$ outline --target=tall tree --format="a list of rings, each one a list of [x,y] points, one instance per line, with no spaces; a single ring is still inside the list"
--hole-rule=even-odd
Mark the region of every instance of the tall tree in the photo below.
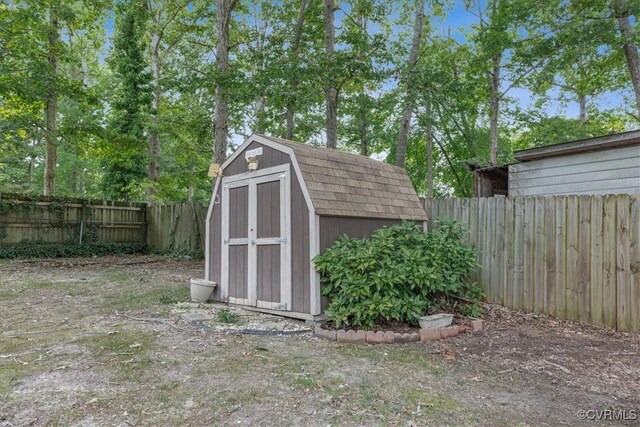
[[[328,78],[326,84],[325,96],[326,98],[326,147],[334,149],[337,147],[337,121],[338,93],[333,69],[335,45],[335,25],[334,21],[335,7],[334,0],[325,0],[325,16],[324,20],[325,36],[325,46]]]
[[[424,24],[424,12],[425,0],[417,0],[416,4],[414,28],[411,49],[405,73],[405,79],[404,86],[406,89],[406,98],[404,106],[397,140],[396,157],[396,166],[405,167],[406,154],[408,137],[414,106],[414,85],[416,64],[418,60]]]
[[[148,8],[145,0],[129,0],[117,4],[115,20],[116,25],[113,43],[113,48],[109,61],[115,81],[114,96],[111,102],[112,106],[110,129],[113,134],[113,139],[109,144],[108,154],[105,158],[105,170],[102,183],[102,189],[107,197],[118,200],[122,199],[139,198],[146,190],[144,182],[146,177],[145,156],[147,152],[146,130],[148,126],[148,116],[151,104],[151,77],[145,55],[146,46],[144,35],[148,17]]]
[[[613,0],[613,5],[614,11],[622,38],[622,47],[626,60],[635,97],[638,118],[640,121],[640,61],[636,41],[635,33],[631,25],[630,18],[632,15],[628,6],[626,0]]]
[[[229,41],[230,23],[232,16],[232,12],[236,5],[238,0],[216,0],[217,9],[216,22],[217,37],[216,60],[216,70],[217,74],[215,96],[215,107],[213,119],[214,145],[214,158],[216,162],[222,163],[227,159],[228,136],[228,93],[225,80],[229,69]]]
[[[55,190],[56,167],[57,157],[57,125],[58,101],[56,83],[58,68],[59,32],[58,9],[58,5],[56,1],[52,1],[49,8],[48,55],[47,54],[49,64],[47,80],[46,107],[45,106],[46,120],[46,129],[44,135],[46,143],[46,158],[44,180],[44,188],[43,195],[48,196],[54,195]]]
[[[434,186],[433,183],[433,136],[432,113],[432,104],[429,98],[425,103],[425,132],[426,154],[426,185],[427,189],[426,193],[428,198],[432,198]]]
[[[298,68],[299,57],[304,25],[305,17],[309,4],[310,0],[302,0],[299,6],[299,10],[295,24],[293,38],[291,44],[291,48],[288,60],[294,68]],[[295,126],[295,106],[294,104],[295,98],[286,101],[286,113],[285,117],[286,129],[285,138],[291,140],[294,138]],[[292,94],[296,92],[299,86],[299,79],[296,72],[290,82]]]
[[[160,136],[161,126],[160,120],[161,116],[160,112],[162,99],[166,89],[163,79],[163,66],[179,43],[183,40],[185,27],[189,24],[182,21],[188,13],[188,2],[184,0],[162,0],[160,1],[149,1],[149,23],[148,28],[149,50],[149,60],[152,78],[151,84],[152,88],[152,99],[150,119],[148,130],[148,143],[149,147],[148,170],[147,176],[148,180],[147,197],[148,203],[152,203],[155,194],[160,172],[160,164],[162,156]],[[192,20],[198,15],[192,11]]]

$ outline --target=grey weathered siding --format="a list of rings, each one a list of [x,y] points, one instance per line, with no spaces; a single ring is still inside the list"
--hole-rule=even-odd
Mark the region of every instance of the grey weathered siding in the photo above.
[[[280,262],[281,250],[280,245],[261,245],[257,247],[257,296],[259,301],[280,302],[281,296],[280,288],[281,280]]]
[[[625,147],[539,159],[515,164],[509,166],[509,195],[514,196],[604,194],[640,194],[640,145]]]
[[[293,166],[291,166],[291,241],[292,311],[308,313],[310,309],[310,252],[309,229],[309,211]],[[220,252],[221,240],[222,204],[215,204],[213,209],[212,222],[210,229],[210,239],[211,243],[209,264],[210,274],[206,279],[221,284],[221,256]],[[258,159],[260,169],[291,163],[289,155],[258,143],[254,142],[247,147],[248,150],[263,147],[263,154]],[[228,165],[223,172],[226,177],[247,172],[247,164],[243,154]],[[214,300],[220,300],[220,286],[217,286],[213,295]],[[218,200],[222,200],[222,189],[220,188],[217,194]]]
[[[295,173],[292,166],[291,181],[291,254],[292,294],[292,310],[297,312],[310,313],[310,280],[311,276],[310,265],[310,241],[309,218],[309,210],[305,200],[301,186]]]
[[[343,234],[353,238],[362,238],[367,237],[380,228],[391,225],[398,224],[401,220],[362,218],[336,217],[324,216],[320,218],[320,253],[327,248]]]

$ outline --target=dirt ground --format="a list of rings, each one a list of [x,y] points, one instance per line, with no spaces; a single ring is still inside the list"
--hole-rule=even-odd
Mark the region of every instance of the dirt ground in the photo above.
[[[378,346],[351,346],[320,340],[307,333],[279,336],[244,335],[222,325],[221,319],[192,324],[182,319],[179,302],[189,300],[189,277],[202,277],[203,263],[148,256],[40,261],[0,261],[0,426],[45,425],[165,425],[170,426],[233,425],[502,425],[507,426],[582,425],[578,410],[626,410],[627,419],[640,412],[640,336],[523,314],[492,306],[487,311],[485,331],[433,343]],[[640,425],[640,420],[605,421],[605,425]],[[297,329],[305,329],[305,324],[293,322]]]

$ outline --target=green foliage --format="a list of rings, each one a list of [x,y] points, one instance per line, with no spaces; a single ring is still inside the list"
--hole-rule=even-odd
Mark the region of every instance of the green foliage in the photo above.
[[[233,312],[226,308],[219,309],[221,310],[216,311],[216,319],[221,322],[224,323],[231,324],[235,324],[239,322],[240,318],[240,317],[237,313]]]
[[[148,249],[146,243],[131,243],[97,242],[89,243],[81,245],[75,242],[55,243],[50,243],[34,241],[24,241],[14,245],[0,246],[0,259],[7,258],[45,258],[68,257],[85,257],[109,255],[121,255],[147,253]]]
[[[325,139],[325,83],[332,82],[338,90],[338,143],[340,148],[393,162],[402,105],[409,94],[415,101],[405,167],[418,194],[426,193],[426,123],[433,129],[433,161],[435,196],[472,196],[472,177],[466,162],[486,164],[489,158],[489,83],[496,55],[500,55],[498,163],[510,162],[514,149],[637,128],[635,99],[614,4],[625,4],[637,48],[637,23],[640,3],[631,0],[582,2],[506,0],[451,2],[428,2],[419,58],[414,67],[407,66],[416,2],[387,2],[380,0],[344,0],[336,2],[336,50],[330,59],[325,55],[323,2],[307,0],[237,2],[229,27],[229,70],[222,73],[216,67],[216,6],[210,1],[95,0],[82,2],[24,0],[0,3],[0,191],[41,194],[45,159],[45,105],[47,92],[54,89],[58,100],[56,194],[68,196],[151,201],[158,204],[188,200],[206,202],[211,195],[211,181],[206,172],[212,156],[212,115],[217,84],[229,92],[228,124],[231,149],[252,131],[285,137],[290,129],[294,140],[322,145]],[[53,74],[49,59],[50,12],[58,15],[58,72]],[[412,88],[400,83],[409,68],[414,68]],[[159,174],[153,182],[147,174],[150,163],[158,163]],[[105,32],[105,20],[114,17],[115,31]],[[578,101],[583,104],[583,121],[575,120]],[[149,141],[157,138],[160,151],[151,154]],[[446,32],[441,22],[462,22]]]
[[[109,144],[106,148],[108,155],[104,157],[104,172],[102,187],[105,196],[113,200],[129,199],[131,194],[136,199],[140,199],[140,192],[136,192],[136,185],[146,178],[145,153],[147,145],[145,134],[151,102],[151,77],[145,57],[144,30],[147,19],[146,2],[139,0],[127,0],[116,5],[116,26],[113,44],[113,50],[109,59],[109,65],[113,72],[115,86],[114,95],[111,100],[110,137]]]
[[[315,266],[321,276],[323,294],[331,299],[326,314],[339,326],[352,325],[370,328],[380,319],[395,320],[414,323],[428,311],[450,303],[451,299],[461,298],[472,301],[471,305],[482,298],[482,292],[477,284],[468,282],[468,275],[477,267],[475,250],[465,239],[466,232],[461,224],[446,220],[438,220],[434,231],[425,234],[416,223],[406,222],[378,230],[368,239],[353,239],[343,236],[330,247],[314,259]]]

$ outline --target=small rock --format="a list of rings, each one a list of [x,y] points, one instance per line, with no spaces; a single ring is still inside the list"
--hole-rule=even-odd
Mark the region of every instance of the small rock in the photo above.
[[[184,313],[179,316],[185,321],[191,323],[213,320],[213,316],[204,313],[192,312],[187,312],[189,313]]]
[[[200,303],[186,302],[179,302],[175,304],[176,308],[180,308],[184,309],[191,308],[198,308],[200,305]]]
[[[479,319],[475,319],[477,320],[472,320],[471,325],[473,333],[474,332],[479,332],[483,330],[483,320]]]

